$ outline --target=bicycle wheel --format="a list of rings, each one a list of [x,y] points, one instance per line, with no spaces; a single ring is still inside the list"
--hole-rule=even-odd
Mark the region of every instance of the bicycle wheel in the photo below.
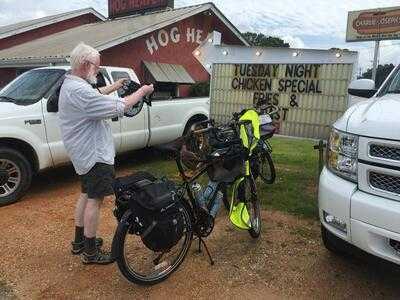
[[[245,189],[246,197],[246,206],[249,214],[251,227],[248,231],[251,237],[256,238],[260,237],[261,229],[261,211],[260,202],[257,195],[256,186],[255,182],[251,174],[250,176],[246,177],[246,185]]]
[[[119,268],[122,274],[128,281],[141,285],[152,285],[163,281],[175,271],[183,261],[190,247],[193,235],[191,219],[186,207],[185,207],[182,212],[184,218],[185,226],[184,234],[179,242],[167,252],[154,252],[146,247],[139,236],[130,232],[130,226],[129,221],[132,214],[130,210],[125,213],[118,225],[113,242],[113,253]]]
[[[270,184],[274,183],[276,176],[275,168],[273,162],[270,152],[267,149],[263,148],[262,150],[257,153],[258,157],[259,165],[259,174],[262,179],[265,183]]]

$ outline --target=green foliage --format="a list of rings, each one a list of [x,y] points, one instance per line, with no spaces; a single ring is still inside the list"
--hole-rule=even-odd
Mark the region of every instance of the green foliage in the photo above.
[[[207,97],[209,96],[210,86],[210,81],[205,81],[203,82],[199,82],[192,85],[191,85],[189,93],[190,98],[191,97]]]
[[[249,44],[253,46],[268,47],[283,47],[287,48],[291,46],[287,43],[285,41],[278,37],[267,36],[262,33],[246,32],[243,35],[249,43]]]
[[[378,65],[377,69],[376,78],[376,86],[377,88],[381,86],[381,85],[390,73],[394,68],[395,66],[392,64],[387,64],[383,65]],[[372,68],[370,68],[365,72],[364,72],[360,78],[365,78],[372,79]]]

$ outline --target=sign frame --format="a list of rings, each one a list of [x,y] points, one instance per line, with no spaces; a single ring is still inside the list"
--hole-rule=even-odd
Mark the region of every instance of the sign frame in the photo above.
[[[359,42],[368,41],[391,40],[400,39],[400,6],[395,7],[390,7],[353,11],[349,11],[348,14],[346,34],[346,42]]]

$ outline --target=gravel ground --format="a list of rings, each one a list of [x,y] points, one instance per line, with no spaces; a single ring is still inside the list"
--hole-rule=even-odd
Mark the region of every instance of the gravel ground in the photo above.
[[[70,241],[73,234],[73,213],[75,200],[81,190],[71,166],[43,173],[37,177],[28,195],[16,204],[0,208],[1,263],[0,268],[0,299],[127,299],[165,299],[166,295],[172,298],[214,299],[218,298],[251,299],[400,299],[400,270],[392,265],[374,261],[369,256],[340,257],[327,252],[320,242],[319,224],[316,220],[303,219],[277,212],[263,211],[263,232],[259,241],[252,240],[246,232],[239,232],[231,227],[224,212],[220,213],[213,233],[208,239],[208,245],[216,263],[211,267],[206,256],[195,252],[195,242],[179,270],[163,283],[152,287],[141,287],[127,282],[120,274],[116,265],[100,266],[83,266],[78,258],[70,254]],[[105,247],[109,248],[116,223],[111,212],[113,205],[111,201],[106,201],[101,216],[100,235],[105,238]],[[118,167],[118,175],[127,174],[132,167]]]

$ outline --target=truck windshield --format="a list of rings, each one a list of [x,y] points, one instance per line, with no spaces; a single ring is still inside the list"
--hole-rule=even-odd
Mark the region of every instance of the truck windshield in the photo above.
[[[25,73],[20,76],[0,91],[0,102],[12,102],[19,105],[27,105],[35,103],[43,97],[56,82],[60,77],[64,75],[66,71],[61,69],[35,69],[37,70],[32,70]]]
[[[396,74],[391,78],[393,78],[390,83],[387,89],[387,92],[385,93],[400,93],[400,69],[398,69]]]

